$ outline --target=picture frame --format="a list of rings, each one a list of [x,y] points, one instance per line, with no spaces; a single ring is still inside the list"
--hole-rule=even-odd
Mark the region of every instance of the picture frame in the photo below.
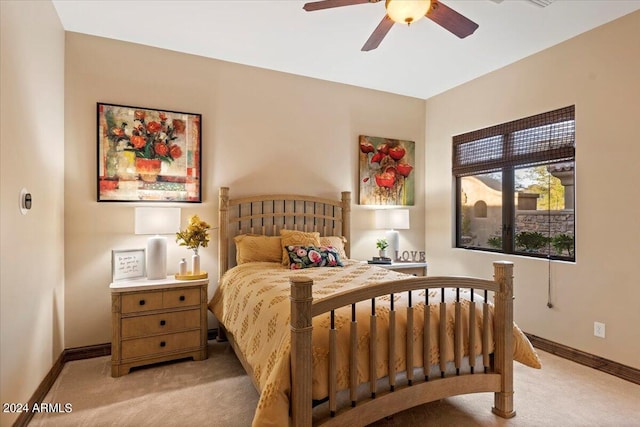
[[[359,140],[359,204],[364,205],[373,205],[414,206],[415,188],[415,141],[360,135]]]
[[[199,114],[97,102],[97,202],[191,202],[198,203],[202,202],[201,151],[201,115]]]
[[[111,264],[112,276],[112,282],[116,282],[120,281],[146,277],[146,249],[142,248],[140,249],[112,250]]]

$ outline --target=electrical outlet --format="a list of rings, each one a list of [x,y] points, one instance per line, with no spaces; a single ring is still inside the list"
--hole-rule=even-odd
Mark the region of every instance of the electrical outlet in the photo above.
[[[600,322],[594,322],[594,336],[602,338],[605,338],[605,324]]]

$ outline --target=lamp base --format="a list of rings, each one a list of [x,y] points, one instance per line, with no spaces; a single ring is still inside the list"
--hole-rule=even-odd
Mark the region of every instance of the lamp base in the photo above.
[[[147,279],[152,280],[167,279],[166,258],[167,239],[163,236],[155,235],[157,236],[150,237],[147,241]]]
[[[390,230],[386,232],[386,238],[389,245],[389,249],[390,253],[389,255],[392,260],[396,259],[399,249],[399,232],[395,230]]]

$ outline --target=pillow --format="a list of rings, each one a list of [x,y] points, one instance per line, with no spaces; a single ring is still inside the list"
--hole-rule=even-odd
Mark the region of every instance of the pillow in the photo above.
[[[234,237],[236,248],[236,263],[239,265],[249,262],[281,262],[281,236],[269,236],[253,234],[242,234]]]
[[[341,260],[348,259],[345,248],[345,244],[347,241],[345,237],[341,236],[325,236],[320,238],[320,246],[329,246],[333,247],[337,250]]]
[[[284,266],[289,266],[290,262],[286,246],[295,245],[314,246],[318,247],[321,246],[319,240],[320,236],[318,232],[305,232],[294,230],[281,229],[280,232],[282,240],[280,252],[281,254],[281,261]]]
[[[514,321],[513,327],[514,343],[514,360],[532,368],[541,369],[541,361],[531,343]]]
[[[290,269],[301,269],[313,267],[332,267],[343,266],[337,250],[332,247],[325,247],[294,245],[288,245],[286,247],[290,263]]]

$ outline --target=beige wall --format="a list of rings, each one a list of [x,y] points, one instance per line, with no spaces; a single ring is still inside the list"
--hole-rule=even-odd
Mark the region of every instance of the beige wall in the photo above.
[[[640,318],[637,244],[640,240],[640,200],[637,196],[640,170],[637,164],[640,153],[638,120],[640,113],[640,11],[625,17],[428,100],[426,115],[426,242],[431,274],[455,273],[490,276],[492,260],[505,258],[515,262],[515,317],[520,326],[529,333],[640,369]],[[551,267],[553,309],[547,308],[548,265],[546,261],[453,249],[454,189],[450,166],[451,141],[453,135],[536,114],[572,104],[576,105],[576,259],[576,263],[552,262]],[[606,323],[606,339],[593,337],[593,321]]]
[[[366,259],[376,254],[375,239],[381,232],[371,230],[373,224],[372,211],[358,206],[358,134],[416,140],[416,204],[411,208],[412,230],[401,231],[401,247],[423,249],[424,243],[424,100],[395,95],[121,42],[67,32],[65,107],[66,167],[65,172],[66,348],[110,342],[110,250],[118,248],[145,247],[145,237],[133,235],[134,203],[96,203],[96,102],[102,102],[201,113],[203,118],[203,204],[182,204],[183,225],[193,212],[213,223],[217,222],[217,191],[220,186],[230,186],[232,196],[260,193],[294,192],[339,198],[342,190],[351,190],[354,203],[352,227],[352,257]],[[217,275],[216,243],[201,251],[203,266],[214,279]],[[175,271],[179,258],[190,253],[169,239],[168,267]],[[213,282],[209,288],[210,296],[214,288]]]
[[[63,200],[64,152],[64,31],[51,2],[34,1],[1,1],[0,6],[0,160],[0,240],[1,244],[0,279],[0,350],[0,402],[27,402],[63,350],[64,258]],[[19,194],[23,187],[33,194],[33,209],[23,216],[19,209]],[[3,412],[0,417],[0,425],[10,425],[18,415]]]

